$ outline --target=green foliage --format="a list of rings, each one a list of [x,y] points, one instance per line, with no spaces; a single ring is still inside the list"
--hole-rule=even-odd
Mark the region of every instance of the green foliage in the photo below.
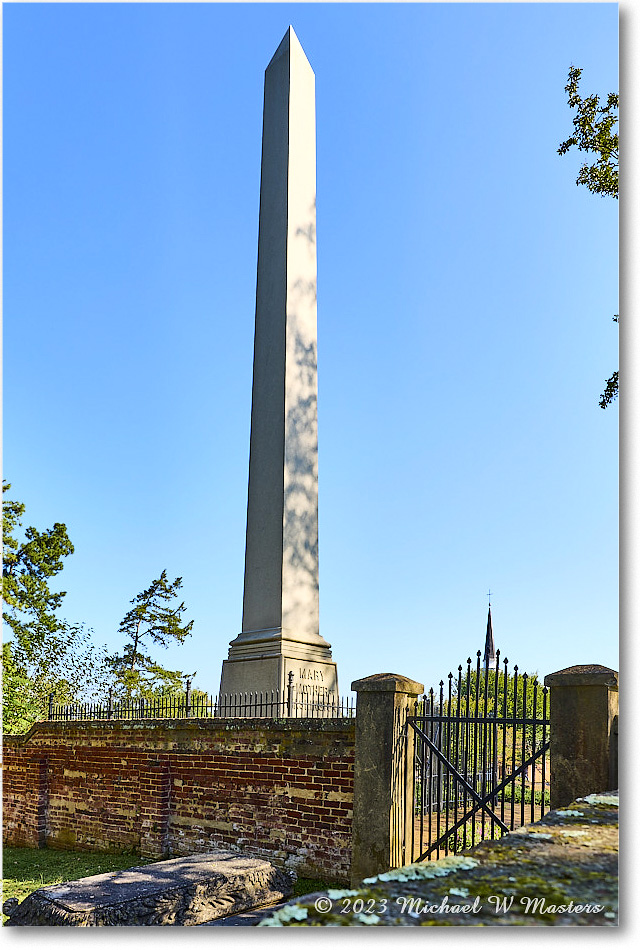
[[[184,682],[180,687],[170,686],[159,686],[154,690],[153,698],[159,701],[163,701],[180,704],[185,704],[186,698],[186,685]],[[201,689],[190,687],[190,703],[193,710],[203,709],[209,706],[213,701],[208,692]],[[196,674],[182,674],[183,678],[191,680]]]
[[[606,408],[608,404],[617,398],[619,390],[619,374],[617,370],[606,381],[606,387],[600,398],[599,403],[600,408]],[[617,323],[619,322],[619,316],[614,314],[613,321]]]
[[[462,691],[460,697],[460,708],[464,708],[466,696],[470,695],[469,706],[472,716],[479,710],[480,717],[486,715],[509,718],[514,717],[532,719],[534,715],[538,718],[543,717],[543,690],[537,674],[506,673],[501,670],[487,670],[481,669],[478,680],[475,671],[471,671],[470,678],[466,675],[462,680]],[[497,689],[497,700],[494,698]]]
[[[617,93],[609,93],[605,105],[601,105],[598,95],[593,95],[583,99],[579,94],[578,88],[582,70],[571,65],[565,90],[568,95],[568,106],[576,111],[573,119],[574,133],[559,146],[558,154],[563,155],[575,146],[581,151],[599,156],[591,166],[586,162],[582,165],[576,181],[577,185],[584,185],[593,193],[618,198],[619,172],[619,135],[614,129],[618,122],[619,97]]]
[[[121,622],[118,632],[126,637],[128,641],[121,652],[108,657],[107,662],[115,677],[117,695],[128,698],[151,698],[166,690],[180,691],[184,674],[180,671],[166,669],[149,655],[149,645],[159,646],[165,649],[172,643],[182,643],[191,634],[193,620],[183,624],[184,602],[172,606],[182,585],[182,578],[178,577],[171,584],[167,579],[167,574],[165,570],[154,582],[129,602],[133,605]]]
[[[106,648],[96,646],[92,641],[92,632],[82,624],[70,624],[62,620],[55,632],[47,632],[43,650],[26,649],[15,641],[3,644],[3,729],[12,734],[25,733],[35,722],[47,719],[49,701],[63,705],[78,701],[91,702],[106,695],[109,684],[109,673],[106,663]]]
[[[15,533],[20,529],[25,508],[24,504],[4,498],[4,494],[12,487],[5,481],[3,485],[3,536],[4,552],[2,590],[4,604],[3,619],[10,627],[17,641],[26,644],[37,635],[44,638],[48,632],[56,630],[60,623],[55,613],[65,595],[65,591],[51,592],[48,580],[63,569],[62,559],[72,553],[74,549],[64,524],[55,523],[53,528],[40,532],[30,525],[24,532],[24,541],[20,541]]]
[[[452,761],[463,761],[464,747],[471,751],[476,743],[479,750],[487,748],[489,762],[492,756],[501,758],[505,750],[509,756],[515,746],[516,764],[541,747],[549,728],[534,722],[549,717],[550,707],[537,675],[480,668],[479,675],[474,667],[462,677],[460,691],[456,678],[452,679],[450,701],[445,689],[442,704],[439,691],[432,691],[432,707],[434,714],[452,717],[451,722],[442,723],[443,736],[442,749]],[[417,714],[430,714],[430,695],[426,702],[420,702]],[[511,720],[515,719],[515,723],[508,722],[505,729],[493,726],[492,718]],[[479,722],[457,724],[457,717],[468,717]]]
[[[3,678],[3,729],[13,734],[26,732],[35,721],[46,719],[49,695],[58,703],[66,703],[76,699],[93,697],[106,683],[107,671],[104,665],[105,650],[94,645],[89,631],[81,624],[71,624],[55,615],[66,592],[53,592],[49,586],[50,579],[63,569],[63,558],[74,551],[65,526],[57,522],[51,529],[40,532],[32,526],[21,532],[25,506],[4,496],[11,486],[5,482],[3,486],[3,536],[5,554],[3,566],[3,618],[13,637],[3,644],[2,656]]]
[[[606,386],[599,400],[599,407],[605,409],[608,404],[617,398],[619,390],[619,374],[617,369],[606,382]]]
[[[524,804],[531,804],[534,796],[534,804],[539,806],[543,803],[550,807],[550,793],[548,789],[533,789],[528,786],[523,788],[517,783],[514,789],[510,786],[502,790],[498,795],[498,801],[521,803],[523,798]]]
[[[575,146],[580,151],[599,156],[592,166],[586,162],[582,165],[576,181],[576,185],[585,185],[592,193],[612,197],[617,200],[619,196],[619,135],[614,129],[618,122],[619,98],[618,93],[608,93],[606,105],[601,105],[597,94],[583,99],[578,90],[582,70],[571,65],[566,86],[569,107],[575,110],[573,121],[574,133],[559,146],[558,154],[563,155]],[[599,406],[604,409],[619,396],[619,375],[617,369],[606,382],[606,386],[599,400]],[[619,319],[617,315],[612,319],[617,323]]]
[[[460,692],[457,680],[454,676],[452,682],[450,704],[448,700],[447,690],[444,690],[443,715],[464,715],[467,708],[470,716],[494,716],[506,718],[518,717],[532,719],[534,714],[536,718],[542,718],[544,707],[544,693],[537,673],[531,674],[490,669],[486,671],[482,666],[478,674],[474,668],[462,676]],[[439,705],[439,690],[432,690],[434,707]]]
[[[331,883],[316,879],[311,879],[298,877],[294,885],[294,891],[293,896],[294,898],[311,893],[315,893],[319,891],[324,891],[331,887]]]

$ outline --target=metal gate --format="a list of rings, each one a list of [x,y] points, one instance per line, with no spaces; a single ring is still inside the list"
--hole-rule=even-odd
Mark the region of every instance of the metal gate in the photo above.
[[[437,697],[432,689],[417,702],[406,726],[407,754],[414,759],[414,773],[410,852],[412,861],[430,860],[467,849],[487,838],[497,838],[518,826],[539,819],[549,810],[548,758],[550,730],[547,689],[538,684],[536,677],[520,674],[516,665],[509,674],[507,658],[500,667],[500,654],[497,650],[495,668],[480,667],[481,654],[478,650],[475,670],[468,659],[465,674],[459,665],[456,681],[449,673],[446,691],[442,680]]]

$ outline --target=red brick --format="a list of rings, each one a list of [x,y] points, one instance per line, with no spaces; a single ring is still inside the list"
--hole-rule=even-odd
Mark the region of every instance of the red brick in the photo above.
[[[144,729],[132,729],[132,723],[40,724],[28,739],[7,736],[4,743],[5,843],[36,847],[44,835],[49,846],[93,850],[136,849],[149,856],[205,850],[218,845],[235,845],[239,837],[248,851],[269,857],[272,850],[287,851],[300,873],[346,881],[349,875],[352,815],[351,801],[327,801],[330,790],[350,796],[353,787],[354,723],[330,729],[288,723],[287,727],[265,720],[253,729],[241,720],[165,721],[149,722]],[[208,822],[230,823],[232,828],[213,828]],[[268,832],[281,831],[284,835],[271,839]]]

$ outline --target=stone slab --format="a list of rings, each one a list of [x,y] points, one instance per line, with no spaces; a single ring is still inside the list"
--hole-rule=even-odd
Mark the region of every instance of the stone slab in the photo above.
[[[198,926],[217,927],[242,927],[257,926],[264,919],[270,916],[285,906],[285,901],[281,903],[255,909],[255,910],[240,913],[204,923]]]
[[[16,906],[10,906],[4,911],[11,916],[6,926],[192,926],[280,901],[293,895],[294,872],[277,868],[264,860],[221,850],[209,852],[98,875],[38,889]]]

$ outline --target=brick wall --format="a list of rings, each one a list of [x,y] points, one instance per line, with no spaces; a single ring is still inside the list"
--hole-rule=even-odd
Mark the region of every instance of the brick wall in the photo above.
[[[353,794],[354,720],[201,719],[187,720],[39,723],[25,736],[4,738],[3,788],[4,804],[4,840],[7,845],[86,850],[134,850],[146,856],[182,855],[220,847],[243,850],[297,870],[300,875],[319,877],[328,881],[347,881],[350,874]]]

